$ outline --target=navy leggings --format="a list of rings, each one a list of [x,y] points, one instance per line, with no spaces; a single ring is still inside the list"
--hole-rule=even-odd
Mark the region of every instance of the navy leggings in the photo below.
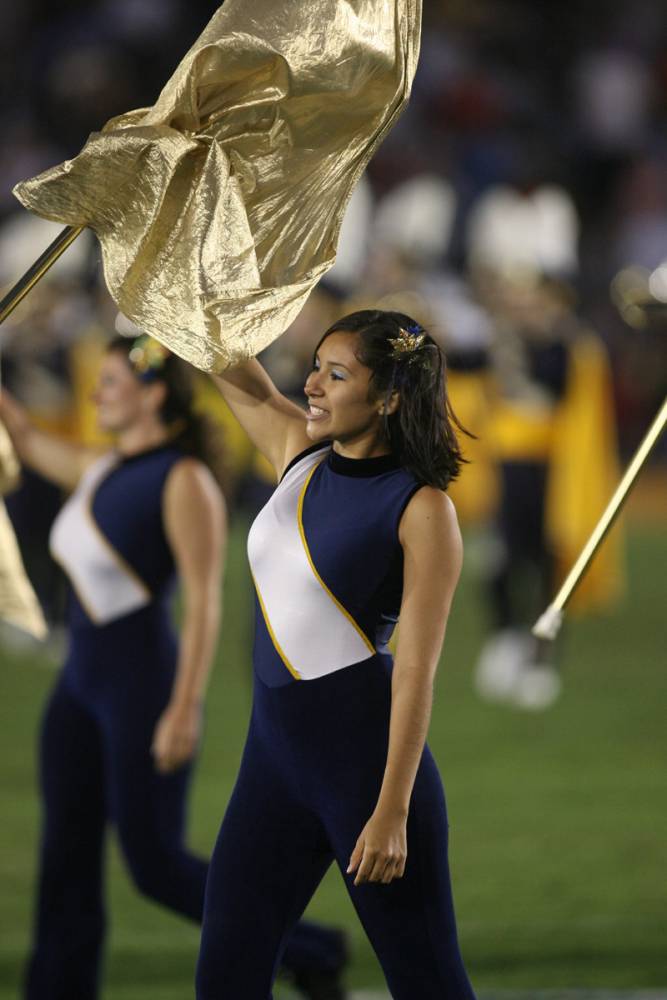
[[[344,875],[355,842],[375,807],[386,760],[391,689],[389,658],[377,657],[319,679],[270,688],[256,678],[253,712],[239,776],[214,849],[206,891],[203,932],[197,975],[197,1000],[270,1000],[273,981],[289,934],[333,860],[337,862],[355,908],[381,964],[394,1000],[475,1000],[458,948],[447,858],[447,820],[441,783],[430,752],[426,748],[418,771],[408,821],[408,860],[404,877],[388,885],[352,886],[354,876]]]
[[[177,650],[163,610],[153,606],[103,628],[75,631],[67,661],[46,708],[40,740],[40,781],[43,809],[38,897],[33,948],[27,969],[26,1000],[93,1000],[98,996],[100,960],[104,936],[103,857],[107,823],[114,824],[123,853],[136,887],[147,897],[197,922],[202,918],[208,862],[188,851],[184,845],[189,766],[168,775],[157,774],[150,749],[154,728],[170,697]],[[331,932],[313,925],[299,924],[285,956],[285,965],[326,965],[333,950],[337,959],[339,946]]]

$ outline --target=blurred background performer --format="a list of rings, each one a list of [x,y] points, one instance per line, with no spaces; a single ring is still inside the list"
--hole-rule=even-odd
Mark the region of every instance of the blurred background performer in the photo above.
[[[200,735],[205,689],[219,625],[220,587],[226,535],[225,504],[218,483],[222,469],[204,421],[193,412],[190,372],[185,364],[145,334],[133,340],[115,338],[103,358],[94,395],[100,429],[115,436],[117,447],[104,453],[65,442],[34,427],[23,408],[6,391],[0,394],[0,411],[21,461],[72,494],[53,525],[50,547],[72,583],[67,617],[69,646],[66,661],[46,709],[41,736],[40,779],[44,809],[36,922],[25,993],[27,1000],[93,1000],[99,993],[100,961],[106,925],[103,892],[103,854],[107,823],[114,825],[133,880],[145,896],[198,922],[202,915],[207,862],[188,851],[184,843],[187,794]],[[342,996],[308,989],[313,978],[330,987],[341,960],[341,936],[312,925],[300,925],[285,961],[303,981],[306,997]],[[180,643],[173,632],[169,613],[175,570],[183,587],[183,613]]]
[[[552,643],[538,642],[531,634],[530,627],[586,541],[617,480],[615,425],[610,374],[606,353],[597,335],[576,316],[574,283],[577,273],[578,218],[570,196],[556,185],[541,184],[520,189],[504,185],[488,190],[472,208],[468,229],[468,256],[471,280],[494,326],[487,356],[491,379],[487,423],[480,433],[497,471],[498,500],[486,557],[486,591],[492,630],[479,656],[475,677],[477,689],[486,698],[509,701],[525,709],[547,708],[559,695],[561,683]],[[583,610],[604,608],[619,595],[618,539],[614,535],[594,564],[572,608]]]
[[[334,323],[320,339],[304,390],[310,404],[306,413],[281,394],[256,359],[214,377],[231,409],[274,468],[279,485],[251,527],[247,547],[257,595],[254,653],[255,685],[252,719],[238,779],[225,815],[211,861],[197,978],[198,1000],[267,1000],[285,939],[334,859],[396,1000],[474,1000],[458,947],[447,857],[447,817],[440,779],[426,741],[435,672],[463,556],[455,511],[444,491],[458,473],[461,457],[446,396],[442,353],[423,328],[401,312],[360,311]],[[400,614],[401,622],[395,665],[386,646]]]

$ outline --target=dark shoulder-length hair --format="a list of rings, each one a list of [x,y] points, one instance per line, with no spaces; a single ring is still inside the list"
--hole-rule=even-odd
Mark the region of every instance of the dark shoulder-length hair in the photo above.
[[[165,386],[166,394],[159,415],[169,434],[170,443],[185,454],[197,458],[209,467],[218,483],[225,491],[228,486],[228,478],[221,441],[222,430],[212,424],[209,418],[197,411],[195,404],[195,388],[192,369],[186,362],[165,349],[157,358],[155,363],[144,368],[134,363],[131,356],[136,349],[137,343],[143,341],[144,337],[134,339],[116,335],[107,346],[107,351],[121,353],[136,377],[143,382],[161,381]]]
[[[467,433],[454,414],[447,395],[445,357],[439,346],[425,329],[408,316],[399,312],[378,310],[363,310],[347,315],[332,325],[324,334],[316,348],[316,352],[326,337],[335,332],[355,333],[358,342],[355,357],[371,371],[369,399],[385,399],[384,430],[392,452],[404,467],[411,471],[420,482],[445,490],[458,475],[464,460],[454,428]],[[387,413],[388,405],[395,391],[399,397],[398,408],[392,413]]]

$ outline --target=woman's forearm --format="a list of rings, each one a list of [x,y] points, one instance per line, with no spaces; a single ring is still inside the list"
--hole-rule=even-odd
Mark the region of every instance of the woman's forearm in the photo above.
[[[21,463],[31,468],[47,479],[67,489],[74,489],[85,466],[86,450],[58,438],[37,428],[31,421],[25,408],[14,400],[5,389],[0,394],[0,416],[9,434],[12,444]]]
[[[433,693],[433,672],[421,666],[396,663],[392,679],[392,695],[389,740],[386,766],[378,802],[379,809],[407,815],[413,787],[427,735],[431,712]]]
[[[177,670],[172,689],[171,704],[186,707],[200,706],[204,701],[207,684],[213,660],[221,615],[220,610],[221,601],[219,592],[208,595],[186,599],[180,637],[180,646]]]

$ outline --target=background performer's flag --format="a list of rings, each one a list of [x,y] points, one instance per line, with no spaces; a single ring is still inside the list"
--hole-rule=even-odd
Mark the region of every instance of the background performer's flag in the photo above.
[[[2,499],[0,499],[0,618],[40,639],[47,635],[47,627],[40,606],[26,575],[14,531]],[[19,475],[19,464],[4,424],[0,423],[0,497],[17,486]]]
[[[120,115],[91,136],[79,156],[16,186],[15,194],[25,207],[50,220],[93,229],[101,242],[107,286],[122,312],[182,357],[204,370],[217,370],[254,355],[280,335],[298,313],[314,284],[333,265],[341,220],[356,180],[408,100],[419,49],[421,0],[226,0],[174,73],[154,106]]]

